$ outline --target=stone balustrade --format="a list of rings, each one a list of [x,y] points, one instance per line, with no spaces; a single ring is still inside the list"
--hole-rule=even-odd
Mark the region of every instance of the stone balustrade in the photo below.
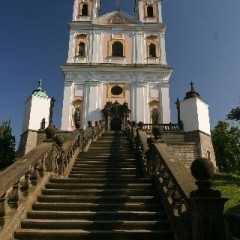
[[[58,145],[53,141],[47,140],[39,145],[30,152],[18,160],[4,171],[0,173],[0,239],[15,226],[21,217],[34,200],[41,189],[52,175],[65,176],[69,170],[69,166],[75,159],[78,153],[82,151],[87,151],[92,141],[96,141],[98,137],[100,137],[105,130],[105,123],[101,121],[95,123],[95,126],[90,126],[85,130],[75,130],[63,144]]]
[[[138,128],[136,124],[134,123],[127,127],[127,134],[138,157],[140,159],[145,176],[154,180],[157,186],[165,208],[171,223],[172,228],[174,232],[176,240],[195,240],[218,239],[225,240],[223,213],[224,203],[228,200],[221,197],[221,193],[210,188],[211,183],[207,180],[211,177],[208,176],[209,168],[212,175],[214,172],[214,165],[207,159],[200,159],[201,164],[196,164],[200,167],[195,167],[194,176],[188,171],[186,169],[171,150],[167,144],[158,137],[154,139],[149,137],[143,127]],[[199,162],[199,158],[192,163]],[[203,177],[198,178],[198,176],[205,176]]]

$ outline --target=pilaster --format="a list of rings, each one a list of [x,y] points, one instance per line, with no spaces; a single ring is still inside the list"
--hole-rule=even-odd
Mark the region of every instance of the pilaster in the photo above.
[[[169,84],[164,82],[159,84],[159,93],[160,111],[160,123],[165,124],[167,124],[171,122],[170,115],[170,106],[169,89]]]
[[[160,40],[159,38],[160,46],[160,64],[165,65],[167,65],[166,53],[165,38],[165,32],[161,32],[163,33],[160,33]]]
[[[72,129],[71,123],[72,117],[72,105],[73,99],[74,83],[72,82],[65,82],[64,91],[63,109],[62,112],[62,119],[61,130],[67,131],[71,131]]]

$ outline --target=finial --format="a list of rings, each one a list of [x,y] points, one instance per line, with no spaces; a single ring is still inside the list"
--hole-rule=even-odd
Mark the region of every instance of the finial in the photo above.
[[[194,88],[194,84],[191,80],[190,87],[191,85],[191,91],[194,92],[195,91]]]
[[[41,89],[42,89],[42,80],[41,78],[38,82],[38,88]]]
[[[116,9],[119,10],[120,10],[120,0],[116,0]]]

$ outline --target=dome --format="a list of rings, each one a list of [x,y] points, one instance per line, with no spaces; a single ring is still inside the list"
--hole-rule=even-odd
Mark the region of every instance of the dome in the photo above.
[[[184,100],[192,98],[200,98],[201,100],[200,94],[197,92],[195,90],[193,84],[194,86],[193,82],[190,83],[191,86],[191,90],[190,91],[186,93],[186,98],[185,96]]]
[[[39,80],[38,83],[39,85],[37,89],[32,92],[32,95],[35,96],[44,98],[48,98],[48,96],[46,92],[46,90],[45,92],[42,88],[42,80]]]

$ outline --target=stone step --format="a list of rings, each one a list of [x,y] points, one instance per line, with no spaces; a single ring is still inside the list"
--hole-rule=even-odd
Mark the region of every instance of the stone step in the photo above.
[[[153,189],[149,190],[135,189],[127,189],[124,188],[120,189],[85,189],[81,190],[71,189],[44,189],[42,190],[42,194],[47,195],[67,195],[65,194],[72,195],[92,196],[99,196],[114,195],[112,196],[127,194],[130,196],[142,196],[140,195],[147,196],[157,194],[157,190]]]
[[[48,230],[42,230],[29,229],[25,230],[15,231],[15,238],[21,240],[46,240],[44,239],[51,240],[80,240],[78,239],[85,240],[125,240],[130,239],[147,240],[151,239],[152,240],[169,240],[173,239],[171,231],[163,230],[153,230],[155,231],[147,230],[123,230],[125,231],[120,230],[104,231],[98,230],[100,231],[94,230],[90,231],[80,230],[60,230],[56,231],[47,229]]]
[[[164,211],[120,211],[116,212],[106,211],[108,212],[100,211],[47,211],[29,211],[26,216],[30,219],[57,219],[55,220],[62,219],[66,219],[70,220],[77,219],[82,220],[86,219],[91,220],[109,220],[114,221],[112,220],[127,221],[157,221],[161,219],[167,220],[166,219],[166,215]]]
[[[141,177],[142,177],[142,174],[123,174],[125,173],[117,174],[117,175],[113,173],[102,174],[98,173],[100,174],[93,173],[95,172],[90,173],[86,174],[88,173],[77,173],[71,172],[69,175],[69,177],[73,178],[76,177],[74,178],[85,177],[105,177],[109,179],[110,180],[111,178],[116,179],[120,177],[132,178]]]
[[[100,203],[102,204],[90,203],[44,203],[41,202],[33,204],[32,209],[38,211],[102,211],[107,212],[128,211],[153,211],[157,209],[162,211],[162,206],[159,204],[148,204],[134,203],[114,204],[106,204]]]
[[[57,229],[55,230],[62,229],[70,229],[93,230],[114,230],[112,229],[119,230],[160,230],[169,229],[169,225],[168,221],[164,220],[154,221],[117,221],[119,220],[111,221],[102,221],[80,220],[56,220],[40,219],[36,220],[32,219],[26,219],[28,220],[24,220],[21,224],[21,227],[27,229]]]
[[[108,189],[124,189],[122,188],[129,189],[143,189],[141,190],[148,189],[155,189],[152,184],[148,183],[125,183],[127,184],[119,183],[110,183],[112,182],[103,184],[97,183],[66,183],[62,184],[56,183],[47,183],[45,186],[46,189],[97,189],[101,188],[103,189],[107,188]]]
[[[116,203],[114,204],[121,203],[147,203],[145,204],[157,203],[161,204],[161,199],[158,197],[153,195],[145,196],[131,196],[127,195],[107,196],[94,196],[64,195],[40,195],[42,196],[38,196],[38,202],[47,202],[64,203],[68,202],[69,203],[105,203],[103,204],[110,203]]]
[[[84,178],[51,178],[49,181],[52,183],[62,183],[60,184],[67,183],[103,183],[107,184],[109,183],[109,179],[107,178],[99,178],[94,177],[90,176],[92,177]],[[121,182],[123,184],[133,183],[134,181],[135,185],[137,183],[151,183],[153,182],[149,179],[143,178],[129,178],[125,177],[127,178],[119,178],[115,179],[113,178],[111,179],[111,183],[117,183]]]
[[[157,190],[150,179],[143,178],[142,169],[140,163],[136,160],[133,152],[132,152],[127,139],[122,133],[116,132],[107,132],[100,141],[93,142],[88,152],[81,152],[75,161],[68,178],[52,177],[42,190],[42,194],[37,197],[37,201],[32,205],[32,210],[27,213],[27,218],[22,221],[20,230],[15,231],[15,239],[22,240],[111,240],[174,240],[173,234]]]
[[[129,164],[113,164],[109,165],[103,164],[97,164],[93,166],[92,164],[82,163],[83,164],[77,163],[77,164],[75,163],[73,167],[73,169],[78,169],[93,170],[97,169],[95,170],[101,169],[105,170],[106,169],[110,171],[113,170],[119,170],[117,169],[123,170],[138,169],[141,167],[131,163]]]

